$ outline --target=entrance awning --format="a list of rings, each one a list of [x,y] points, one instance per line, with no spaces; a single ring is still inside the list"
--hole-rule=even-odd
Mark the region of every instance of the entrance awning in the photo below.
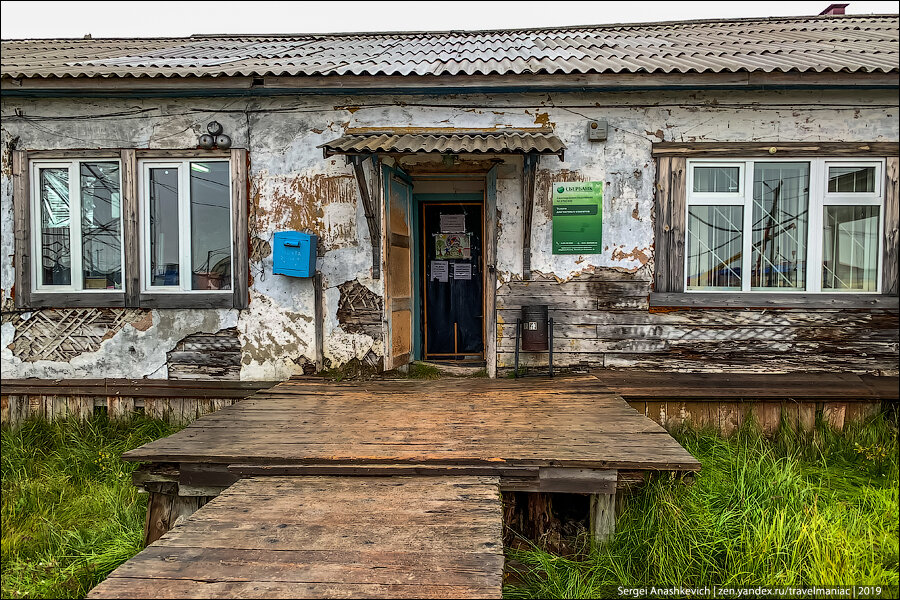
[[[551,133],[530,131],[485,131],[458,133],[403,133],[386,130],[382,131],[350,134],[318,146],[323,148],[325,157],[341,154],[348,155],[360,155],[378,153],[439,153],[460,154],[464,153],[485,154],[527,154],[556,155],[562,160],[565,148],[561,140]]]

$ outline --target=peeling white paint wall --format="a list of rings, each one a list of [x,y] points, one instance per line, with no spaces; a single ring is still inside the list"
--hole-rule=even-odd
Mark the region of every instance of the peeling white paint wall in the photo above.
[[[382,352],[381,341],[362,334],[344,332],[337,318],[340,284],[355,279],[379,296],[383,293],[383,280],[373,280],[370,238],[350,167],[340,157],[324,158],[318,145],[342,135],[348,127],[428,127],[493,128],[551,126],[566,145],[565,161],[543,156],[538,164],[539,174],[566,171],[582,179],[604,181],[603,254],[580,256],[551,255],[549,198],[536,196],[531,240],[533,270],[563,279],[600,267],[637,271],[653,263],[652,213],[655,173],[650,151],[653,141],[897,141],[898,128],[896,91],[847,91],[733,92],[697,93],[679,92],[414,96],[335,96],[187,99],[3,99],[2,174],[0,181],[0,298],[4,311],[13,310],[13,236],[9,144],[16,138],[20,149],[109,148],[193,148],[209,120],[219,121],[238,147],[248,147],[251,161],[251,236],[270,243],[275,231],[294,228],[318,232],[322,239],[319,266],[325,284],[325,360],[334,366]],[[165,353],[186,335],[236,327],[242,344],[242,379],[283,379],[315,360],[312,282],[272,274],[272,255],[251,262],[250,307],[243,311],[201,310],[153,310],[153,325],[143,332],[127,325],[94,351],[65,362],[23,362],[9,349],[16,332],[9,321],[2,326],[2,376],[7,377],[165,377]],[[522,277],[521,158],[505,157],[498,174],[498,282]],[[610,127],[607,142],[588,143],[586,130],[589,119],[607,119]]]

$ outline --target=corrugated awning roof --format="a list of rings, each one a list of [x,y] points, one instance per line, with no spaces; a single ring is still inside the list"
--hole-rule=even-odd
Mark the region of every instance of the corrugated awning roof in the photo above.
[[[897,14],[729,19],[551,28],[521,30],[274,35],[232,35],[134,39],[40,39],[3,41],[0,72],[4,78],[71,77],[389,76],[568,74],[609,73],[844,72],[896,72],[898,68],[898,18]]]
[[[563,156],[565,146],[559,138],[547,132],[504,131],[500,132],[494,131],[455,133],[406,133],[386,131],[350,134],[318,146],[322,148],[326,157],[338,154],[405,153],[442,153],[461,154],[465,153],[488,154],[521,154],[530,153]]]

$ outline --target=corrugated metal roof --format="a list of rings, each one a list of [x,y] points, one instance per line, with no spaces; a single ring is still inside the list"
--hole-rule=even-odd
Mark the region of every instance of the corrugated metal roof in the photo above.
[[[359,134],[350,134],[317,147],[323,148],[326,157],[336,154],[362,154],[378,152],[386,152],[411,153],[416,152],[501,154],[516,153],[531,153],[556,155],[562,158],[566,147],[559,138],[549,133],[539,132],[508,131],[502,132],[491,131],[466,133],[428,134],[393,133],[388,131]]]
[[[264,36],[196,36],[190,38],[3,40],[0,73],[4,77],[127,77],[379,75],[446,75],[632,73],[678,72],[795,71],[897,72],[900,61],[897,14],[866,16],[832,16],[694,21],[505,31],[384,33]]]

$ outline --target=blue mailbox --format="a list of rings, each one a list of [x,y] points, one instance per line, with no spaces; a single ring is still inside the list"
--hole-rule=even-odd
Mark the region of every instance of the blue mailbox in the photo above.
[[[294,231],[283,231],[274,233],[273,250],[273,273],[297,277],[311,277],[315,274],[317,245],[317,235]]]

